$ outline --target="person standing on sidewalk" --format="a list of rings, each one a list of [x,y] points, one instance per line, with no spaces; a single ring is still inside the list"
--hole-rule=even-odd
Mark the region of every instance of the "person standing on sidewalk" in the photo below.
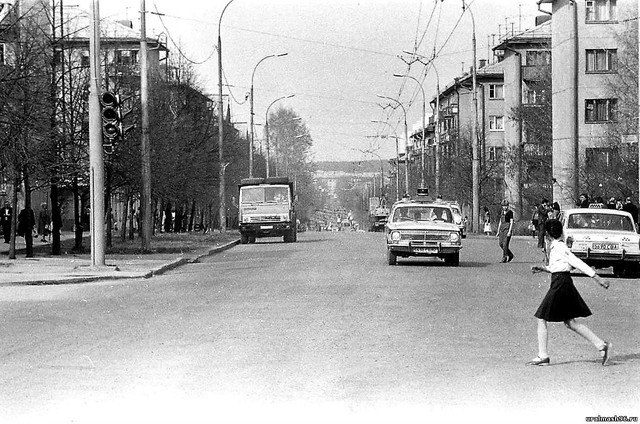
[[[503,263],[509,262],[513,260],[514,256],[509,247],[511,238],[513,233],[514,216],[513,212],[509,207],[509,203],[506,199],[501,202],[502,212],[498,231],[499,245],[502,250],[502,258],[500,262]]]
[[[39,213],[38,222],[38,233],[40,236],[42,242],[47,242],[50,237],[51,233],[51,216],[49,212],[47,203],[41,203],[41,209]]]
[[[13,213],[13,209],[9,204],[9,202],[5,201],[3,206],[0,210],[0,223],[2,227],[3,235],[5,243],[9,243],[11,236],[11,225]]]
[[[592,343],[600,352],[602,365],[606,365],[612,353],[612,343],[604,341],[594,334],[586,325],[576,322],[576,318],[593,315],[575,287],[570,272],[574,267],[594,279],[605,289],[609,287],[609,283],[599,277],[593,269],[574,255],[562,240],[563,231],[561,222],[555,219],[548,219],[545,227],[546,235],[549,241],[549,265],[541,266],[535,265],[530,268],[534,273],[541,272],[551,273],[551,285],[535,314],[538,319],[538,356],[526,364],[531,365],[548,365],[550,361],[548,350],[548,335],[547,322],[564,322],[565,326]]]

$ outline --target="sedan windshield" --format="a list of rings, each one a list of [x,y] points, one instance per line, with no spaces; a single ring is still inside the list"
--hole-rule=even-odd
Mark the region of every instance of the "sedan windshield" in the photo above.
[[[451,210],[445,207],[429,206],[407,206],[405,207],[398,207],[395,211],[391,221],[393,222],[414,221],[436,221],[449,223],[453,222],[452,217]]]

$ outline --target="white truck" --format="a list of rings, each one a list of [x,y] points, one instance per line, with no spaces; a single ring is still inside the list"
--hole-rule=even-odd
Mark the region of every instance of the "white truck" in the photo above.
[[[250,178],[242,179],[239,188],[239,225],[242,244],[255,243],[257,237],[278,237],[282,236],[285,243],[297,242],[294,184],[286,177],[270,177],[268,178]]]

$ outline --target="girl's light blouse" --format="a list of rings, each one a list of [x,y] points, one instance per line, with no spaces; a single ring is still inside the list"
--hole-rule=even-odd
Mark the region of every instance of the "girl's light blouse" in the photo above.
[[[547,266],[547,270],[552,273],[559,272],[570,272],[573,268],[577,269],[590,277],[594,277],[597,273],[593,269],[573,254],[563,241],[559,240],[554,240],[550,243],[549,254],[549,263]]]

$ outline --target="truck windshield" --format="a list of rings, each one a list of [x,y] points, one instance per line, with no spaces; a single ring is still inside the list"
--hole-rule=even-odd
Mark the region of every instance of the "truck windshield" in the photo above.
[[[245,203],[288,203],[289,199],[289,192],[288,187],[277,186],[273,187],[267,186],[263,186],[259,187],[242,187],[242,202]]]

